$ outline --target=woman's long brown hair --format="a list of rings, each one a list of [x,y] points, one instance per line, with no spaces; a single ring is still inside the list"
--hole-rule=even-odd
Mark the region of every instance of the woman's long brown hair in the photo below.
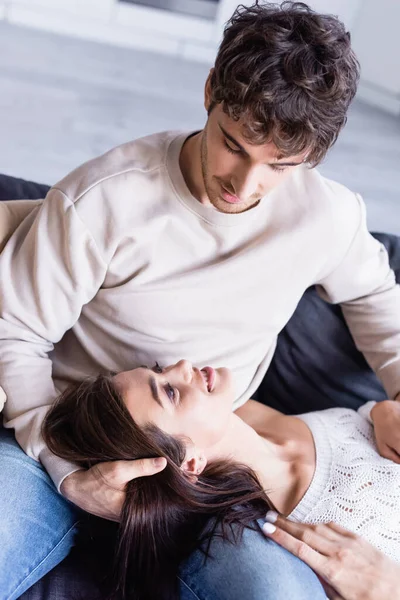
[[[256,519],[263,517],[269,508],[274,508],[252,469],[228,460],[211,462],[195,482],[180,469],[186,454],[185,442],[165,433],[154,425],[139,427],[132,418],[110,375],[102,375],[68,388],[59,398],[47,415],[43,427],[43,437],[50,450],[59,457],[72,461],[87,469],[100,462],[163,456],[168,460],[164,470],[152,476],[137,478],[126,485],[126,496],[113,552],[114,560],[110,570],[106,597],[110,600],[172,600],[179,597],[178,571],[180,563],[200,547],[207,557],[211,540],[216,533],[233,542],[239,541],[245,527],[257,528]]]

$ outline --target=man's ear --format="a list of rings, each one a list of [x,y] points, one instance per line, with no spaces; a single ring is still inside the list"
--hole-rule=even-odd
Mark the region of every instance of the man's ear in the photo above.
[[[207,112],[208,112],[211,105],[211,79],[214,69],[213,67],[210,71],[205,84],[204,101],[204,105]]]

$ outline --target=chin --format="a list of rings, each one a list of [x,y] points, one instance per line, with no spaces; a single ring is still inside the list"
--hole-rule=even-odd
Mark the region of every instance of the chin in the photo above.
[[[215,209],[222,213],[229,214],[239,214],[244,212],[251,208],[257,204],[257,202],[251,203],[241,202],[237,204],[231,204],[227,202],[219,196],[215,198],[210,198],[210,202]]]
[[[231,370],[222,366],[221,368],[216,369],[217,374],[219,379],[217,386],[217,393],[225,396],[232,401],[234,396],[233,374]]]

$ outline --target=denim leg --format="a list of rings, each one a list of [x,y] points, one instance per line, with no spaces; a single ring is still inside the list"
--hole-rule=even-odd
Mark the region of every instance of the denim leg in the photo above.
[[[210,547],[212,557],[204,563],[204,555],[198,550],[182,565],[180,572],[180,600],[290,600],[326,600],[326,595],[316,575],[307,565],[270,539],[265,538],[261,532],[246,529],[240,543],[234,545],[215,536]]]
[[[51,480],[41,465],[26,455],[15,440],[13,431],[5,429],[0,425],[0,600],[15,600],[25,591],[67,556],[73,544],[79,514],[69,502],[58,494]]]
[[[67,557],[49,573],[42,578],[26,591],[18,600],[100,600],[103,596],[100,589],[94,580],[92,575],[88,573],[84,562],[77,546],[75,546]]]

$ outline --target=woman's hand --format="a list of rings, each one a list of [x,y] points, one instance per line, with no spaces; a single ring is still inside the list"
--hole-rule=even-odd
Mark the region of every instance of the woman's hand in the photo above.
[[[160,457],[155,459],[141,459],[129,461],[116,461],[98,464],[87,470],[79,470],[66,477],[62,483],[60,489],[62,495],[85,511],[108,520],[119,521],[121,512],[125,498],[125,489],[127,482],[140,477],[153,475],[163,470],[167,463],[165,458]]]
[[[332,600],[391,600],[400,599],[400,565],[387,557],[364,539],[334,523],[314,525],[295,523],[277,515],[274,511],[269,511],[266,518],[267,522],[263,527],[264,534],[269,537],[309,565],[319,577],[327,595]],[[272,531],[273,522],[277,529]]]

